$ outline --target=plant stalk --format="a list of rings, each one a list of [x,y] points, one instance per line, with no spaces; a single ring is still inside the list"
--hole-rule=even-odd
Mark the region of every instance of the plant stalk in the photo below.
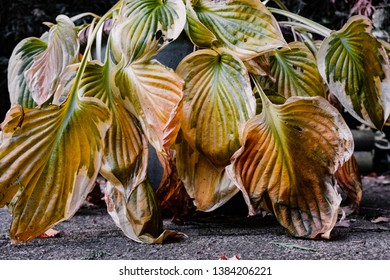
[[[301,24],[301,28],[304,25],[306,29],[311,30],[311,31],[324,37],[329,37],[332,30],[322,25],[311,20],[291,12],[284,10],[269,7],[268,9],[274,14],[278,14],[289,18],[297,21]],[[289,22],[290,24],[293,22]]]

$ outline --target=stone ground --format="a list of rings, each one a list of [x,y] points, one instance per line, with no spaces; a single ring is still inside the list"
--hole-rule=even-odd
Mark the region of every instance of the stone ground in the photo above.
[[[236,256],[244,260],[255,260],[259,259],[274,260],[390,260],[390,181],[386,178],[364,177],[364,195],[361,209],[359,214],[350,217],[333,231],[333,238],[329,240],[308,240],[292,238],[287,235],[272,216],[247,218],[243,216],[222,216],[194,221],[180,226],[172,224],[168,219],[164,221],[166,228],[174,229],[184,233],[189,236],[178,242],[159,245],[151,245],[139,244],[128,239],[122,233],[114,224],[105,209],[87,208],[81,208],[70,221],[63,222],[55,227],[61,232],[59,236],[54,238],[36,239],[24,245],[11,245],[8,234],[11,218],[7,209],[0,209],[0,260],[20,259],[27,260],[33,259],[56,260],[95,260],[99,259],[112,260],[153,260],[157,259],[174,260],[200,260],[204,259],[217,260],[222,257],[230,258]]]

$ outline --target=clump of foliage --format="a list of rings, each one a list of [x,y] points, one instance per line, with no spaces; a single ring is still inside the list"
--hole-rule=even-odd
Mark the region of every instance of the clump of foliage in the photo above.
[[[329,238],[341,209],[340,188],[347,197],[344,211],[353,212],[360,206],[361,184],[353,154],[353,140],[352,135],[340,112],[328,102],[329,92],[337,98],[344,108],[360,121],[376,129],[382,129],[389,116],[389,45],[371,35],[371,22],[364,16],[353,16],[340,31],[334,31],[285,10],[282,3],[275,1],[282,9],[270,8],[260,1],[240,0],[121,0],[102,17],[94,15],[92,23],[76,26],[74,22],[88,13],[71,18],[61,15],[40,38],[26,38],[17,45],[10,59],[8,77],[11,107],[3,123],[0,150],[0,207],[8,206],[14,215],[9,236],[15,242],[24,242],[34,238],[60,221],[71,218],[93,186],[99,173],[109,181],[106,193],[107,209],[115,222],[132,240],[154,244],[179,233],[163,229],[158,205],[168,207],[175,213],[183,213],[194,204],[198,211],[213,211],[241,191],[252,216],[262,209],[273,213],[281,225],[293,236],[311,238]],[[194,51],[186,56],[174,71],[154,58],[184,32],[194,46]],[[158,190],[159,202],[150,184],[147,172],[148,143],[155,148],[165,173]],[[294,40],[287,43],[279,26],[291,29]],[[315,41],[313,35],[322,36],[323,41]],[[277,21],[275,15],[288,18]]]

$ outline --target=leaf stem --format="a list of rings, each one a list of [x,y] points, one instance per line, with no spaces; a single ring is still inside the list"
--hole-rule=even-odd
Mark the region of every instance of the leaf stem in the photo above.
[[[97,14],[89,12],[84,12],[86,13],[82,13],[74,16],[70,18],[73,22],[74,22],[81,19],[81,18],[89,16],[93,17],[98,19],[99,18],[101,17],[97,15]]]
[[[279,0],[273,0],[273,2],[279,6],[279,8],[285,11],[289,11],[288,8],[283,4],[285,3],[283,3]]]
[[[108,11],[103,17],[101,17],[94,28],[92,33],[88,40],[84,55],[80,64],[80,66],[77,72],[77,77],[76,75],[74,86],[73,84],[73,89],[79,88],[78,87],[86,67],[89,59],[89,55],[94,41],[94,39],[101,28],[102,28],[105,21],[112,16],[112,10]]]
[[[324,26],[309,19],[296,14],[288,11],[270,7],[268,8],[273,14],[277,14],[285,16],[289,18],[297,21],[300,23],[301,27],[305,26],[306,29],[311,30],[311,32],[315,32],[315,33],[323,36],[324,37],[329,37],[332,30]],[[298,23],[288,22],[291,24],[296,24]]]
[[[314,33],[320,35],[324,37],[328,37],[330,35],[326,35],[327,33],[322,32],[317,29],[302,23],[294,21],[278,21],[279,24],[282,25],[293,28],[297,31],[306,31],[312,33]]]

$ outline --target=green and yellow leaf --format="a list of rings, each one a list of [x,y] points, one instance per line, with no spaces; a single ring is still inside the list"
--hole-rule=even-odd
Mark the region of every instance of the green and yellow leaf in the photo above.
[[[34,62],[34,58],[47,49],[47,43],[38,38],[26,38],[19,43],[14,49],[9,61],[8,72],[8,89],[10,97],[11,104],[19,104],[25,108],[33,108],[37,105],[34,101],[32,97],[29,89],[27,86],[26,79],[24,73],[29,69],[30,69]]]
[[[187,1],[187,6],[191,5],[197,16],[199,23],[192,16],[187,23],[196,25],[187,29],[191,32],[188,37],[194,38],[203,36],[194,32],[201,32],[206,28],[200,28],[200,23],[214,34],[221,46],[228,48],[243,60],[247,60],[274,49],[286,45],[285,41],[276,20],[266,7],[260,1],[242,0],[238,1],[226,0],[219,1],[205,0],[195,0],[191,1]],[[212,40],[207,41],[212,42],[213,40],[208,31],[205,35]]]
[[[366,18],[362,16],[353,16],[340,31],[332,32],[330,36],[322,44],[318,54],[318,63],[321,75],[327,82],[330,90],[339,100],[343,106],[350,114],[363,123],[377,129],[381,129],[388,118],[390,114],[390,67],[389,60],[380,42],[375,38],[371,34],[372,27],[370,21]]]
[[[269,58],[270,62],[270,73],[272,78],[276,80],[274,87],[276,92],[283,95],[287,98],[294,96],[320,96],[325,97],[326,93],[324,82],[318,70],[316,59],[306,45],[301,42],[291,42],[287,47],[280,49],[276,49],[271,53]]]
[[[11,239],[15,242],[25,242],[39,235],[59,222],[72,217],[93,187],[101,164],[103,140],[106,132],[110,125],[110,115],[106,106],[99,99],[85,97],[79,100],[76,94],[72,94],[72,98],[67,99],[62,106],[51,105],[45,108],[29,109],[21,110],[19,106],[13,106],[8,113],[2,126],[3,140],[0,149],[0,208],[7,204],[12,210],[13,218],[10,234]]]
[[[333,175],[342,164],[351,157],[353,150],[353,140],[351,132],[340,114],[323,97],[291,97],[282,105],[271,104],[266,97],[262,97],[264,101],[262,113],[248,121],[242,137],[243,147],[235,153],[228,169],[230,175],[242,191],[252,214],[259,210],[262,203],[269,201],[269,206],[281,225],[292,235],[299,237],[315,238],[320,236],[327,239],[337,219],[341,198],[336,189]]]
[[[123,189],[129,188],[131,190],[146,179],[147,159],[147,140],[145,139],[141,130],[138,126],[135,117],[128,112],[119,98],[114,94],[110,74],[112,70],[112,65],[107,61],[104,65],[94,62],[87,65],[79,91],[82,96],[95,97],[101,100],[108,106],[113,120],[111,126],[107,132],[104,141],[103,163],[100,172],[104,177],[110,181],[113,186]]]
[[[179,137],[181,138],[175,146],[177,152],[176,161],[176,165],[179,176],[183,182],[188,194],[193,200],[197,210],[205,212],[213,211],[221,206],[233,197],[239,190],[226,174],[225,168],[218,168],[205,157],[195,150],[191,148],[183,137]]]
[[[153,56],[162,48],[178,37],[184,28],[186,20],[186,15],[185,6],[182,0],[140,0],[136,1],[130,0],[124,0],[117,22],[113,27],[111,39],[112,43],[113,53],[118,63],[124,55],[127,63],[137,61],[150,59]]]
[[[191,4],[191,0],[186,0],[186,18],[185,31],[187,35],[190,39],[193,44],[201,48],[211,48],[215,44],[216,44],[218,40],[216,36],[199,20],[196,13],[193,8]]]
[[[33,63],[29,69],[25,69],[25,77],[28,88],[34,101],[39,105],[41,105],[51,98],[55,91],[59,81],[59,77],[65,68],[69,65],[76,62],[78,59],[79,44],[74,24],[69,18],[63,15],[57,16],[57,24],[50,29],[48,36],[47,48],[42,52],[34,57]],[[20,94],[15,93],[18,97]]]
[[[248,75],[245,67],[239,59],[227,53],[219,53],[213,50],[201,50],[186,56],[178,66],[177,73],[182,76],[185,81],[183,113],[182,129],[185,139],[193,149],[198,151],[218,167],[225,166],[230,163],[230,157],[240,147],[239,132],[246,121],[255,114],[256,101],[253,95]]]

